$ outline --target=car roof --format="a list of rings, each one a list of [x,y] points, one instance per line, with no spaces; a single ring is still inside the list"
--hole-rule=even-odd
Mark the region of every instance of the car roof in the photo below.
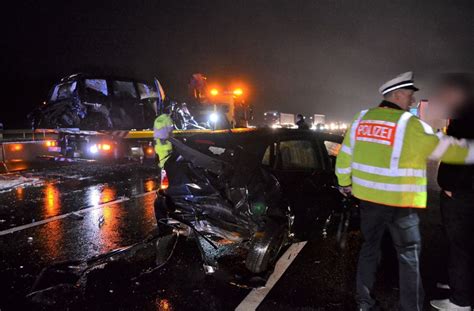
[[[139,79],[128,77],[127,77],[112,75],[97,74],[97,75],[86,73],[77,73],[61,78],[56,84],[82,79],[100,79],[109,80],[126,81],[142,83],[149,84],[153,84],[153,81],[144,79]]]
[[[262,144],[277,140],[301,139],[306,138],[325,140],[340,143],[342,142],[343,136],[317,131],[298,129],[287,129],[257,128],[252,128],[250,129],[236,129],[226,130],[190,132],[185,131],[176,133],[177,138],[181,136],[196,143],[202,142],[204,143],[207,141],[210,145],[214,144],[219,145],[256,144]]]

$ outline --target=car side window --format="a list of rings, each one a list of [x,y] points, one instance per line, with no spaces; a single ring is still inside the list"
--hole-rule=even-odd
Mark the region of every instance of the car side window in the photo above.
[[[108,91],[107,84],[106,80],[102,79],[85,79],[84,82],[86,96],[87,100],[93,100],[91,101],[103,99],[109,95]]]
[[[52,95],[50,100],[53,101],[65,99],[71,97],[74,92],[75,92],[77,84],[77,80],[72,82],[68,82],[57,85],[53,91]]]
[[[156,98],[158,96],[154,86],[143,83],[137,83],[137,86],[139,91],[140,99],[152,98]]]
[[[312,170],[321,169],[323,166],[322,159],[318,158],[317,153],[315,149],[315,145],[312,141],[308,140],[290,140],[286,141],[281,141],[279,144],[278,160],[280,169],[285,170]]]
[[[125,81],[113,81],[113,90],[114,96],[121,98],[128,99],[137,99],[138,97],[137,92],[136,90],[133,82]]]
[[[275,164],[275,159],[276,143],[273,143],[267,147],[264,154],[262,161],[262,165],[265,166],[273,168]]]

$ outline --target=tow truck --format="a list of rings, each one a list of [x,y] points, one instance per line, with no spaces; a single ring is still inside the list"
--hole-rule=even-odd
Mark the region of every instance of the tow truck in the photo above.
[[[22,169],[25,162],[31,162],[40,159],[49,159],[61,161],[136,159],[142,161],[156,157],[153,145],[153,132],[151,127],[159,109],[157,105],[163,105],[171,115],[175,125],[175,133],[191,134],[195,131],[203,131],[247,127],[251,116],[251,108],[246,102],[244,87],[227,88],[215,85],[209,87],[205,76],[201,74],[194,74],[189,85],[190,95],[189,104],[176,102],[166,97],[160,83],[156,78],[152,81],[137,80],[123,77],[93,75],[80,73],[63,78],[51,88],[48,99],[28,116],[32,124],[32,129],[14,130],[0,130],[0,164],[3,171]]]

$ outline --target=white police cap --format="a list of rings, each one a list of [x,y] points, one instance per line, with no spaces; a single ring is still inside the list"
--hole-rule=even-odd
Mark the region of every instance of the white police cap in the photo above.
[[[416,91],[420,90],[414,86],[414,82],[413,78],[414,78],[413,72],[409,71],[411,72],[406,72],[399,75],[393,79],[388,81],[382,85],[379,89],[379,92],[383,95],[398,89],[411,89],[415,91]]]

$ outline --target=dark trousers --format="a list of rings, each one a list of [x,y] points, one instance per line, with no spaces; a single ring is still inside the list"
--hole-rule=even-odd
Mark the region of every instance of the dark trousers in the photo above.
[[[375,306],[376,302],[372,295],[373,288],[376,276],[377,266],[380,260],[380,248],[383,235],[386,230],[389,230],[398,255],[399,266],[400,310],[404,310],[415,311],[423,309],[424,293],[420,274],[419,263],[421,244],[418,215],[414,209],[391,207],[364,201],[361,201],[360,207],[361,211],[361,230],[364,241],[359,256],[357,275],[357,300],[360,310],[369,310]]]
[[[473,283],[474,263],[474,193],[468,192],[454,192],[451,198],[443,192],[441,194],[441,209],[442,217],[449,244],[449,261],[448,270],[450,290],[450,300],[454,303],[460,306],[469,306],[473,303],[474,289]]]

